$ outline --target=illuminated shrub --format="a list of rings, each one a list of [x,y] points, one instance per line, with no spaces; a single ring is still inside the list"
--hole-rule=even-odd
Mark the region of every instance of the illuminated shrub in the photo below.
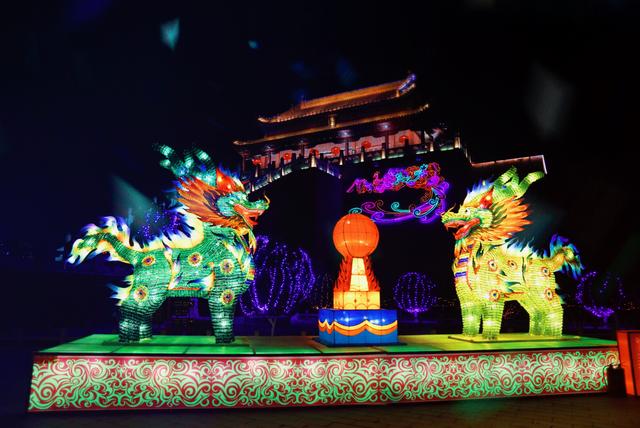
[[[394,286],[394,299],[398,307],[402,310],[413,315],[416,320],[420,313],[427,312],[436,302],[436,298],[432,295],[435,285],[426,274],[415,272],[408,272],[399,277]]]

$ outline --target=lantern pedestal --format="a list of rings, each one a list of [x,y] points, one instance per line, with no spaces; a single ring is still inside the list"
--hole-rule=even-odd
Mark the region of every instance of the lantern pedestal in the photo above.
[[[397,314],[396,310],[380,309],[357,310],[351,309],[320,309],[319,314],[319,341],[328,346],[385,345],[398,343],[397,322]]]

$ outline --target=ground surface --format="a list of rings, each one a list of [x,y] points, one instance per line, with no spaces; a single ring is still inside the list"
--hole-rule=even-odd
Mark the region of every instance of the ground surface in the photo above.
[[[157,428],[204,427],[336,427],[464,427],[468,426],[497,427],[637,427],[640,420],[640,399],[612,397],[604,394],[555,397],[479,400],[384,406],[365,406],[274,409],[155,412],[136,412],[29,415],[15,415],[6,417],[2,427],[54,428],[81,427],[136,427],[140,426]]]

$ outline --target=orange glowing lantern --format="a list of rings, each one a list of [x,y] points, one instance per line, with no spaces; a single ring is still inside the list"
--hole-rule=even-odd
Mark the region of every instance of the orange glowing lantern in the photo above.
[[[291,152],[287,152],[283,154],[283,156],[284,160],[288,162],[289,161],[291,160],[292,156]]]
[[[254,166],[260,165],[261,163],[261,159],[259,158],[253,158],[252,161],[251,161]]]
[[[370,141],[369,140],[365,140],[362,144],[362,147],[366,150],[370,148],[371,148],[372,145]]]
[[[346,258],[351,257],[363,258],[368,256],[374,251],[377,246],[379,238],[379,234],[376,224],[364,214],[347,214],[339,220],[335,226],[333,232],[333,239],[335,247],[342,256]]]
[[[406,144],[409,140],[409,139],[406,135],[402,135],[399,139],[399,140],[402,144]]]
[[[309,154],[315,157],[318,157],[319,155],[319,151],[316,149],[310,149],[309,153],[311,153]]]
[[[334,245],[343,257],[338,277],[334,289],[334,309],[380,309],[380,295],[378,283],[373,273],[370,260],[368,256],[373,253],[378,244],[379,234],[377,227],[371,219],[361,214],[348,214],[340,219],[334,228],[333,235]]]
[[[335,146],[331,148],[331,152],[334,156],[338,156],[340,154],[341,148],[339,146]]]

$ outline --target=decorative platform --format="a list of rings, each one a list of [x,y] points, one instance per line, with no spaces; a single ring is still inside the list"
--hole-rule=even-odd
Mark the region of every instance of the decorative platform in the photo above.
[[[619,360],[616,342],[589,338],[573,338],[555,341],[529,341],[528,334],[522,334],[519,341],[475,343],[451,339],[446,335],[399,336],[400,345],[390,345],[334,348],[323,345],[311,337],[240,337],[231,345],[213,345],[213,337],[193,336],[158,336],[143,344],[123,345],[118,343],[116,335],[94,335],[41,351],[35,355],[28,412],[56,411],[236,407],[264,407],[395,403],[514,396],[599,392],[607,388],[602,368]]]
[[[385,309],[368,309],[364,310],[350,309],[320,309],[318,324],[319,335],[318,340],[322,343],[329,346],[352,346],[369,345],[374,346],[381,345],[398,344],[397,319],[397,311]]]

